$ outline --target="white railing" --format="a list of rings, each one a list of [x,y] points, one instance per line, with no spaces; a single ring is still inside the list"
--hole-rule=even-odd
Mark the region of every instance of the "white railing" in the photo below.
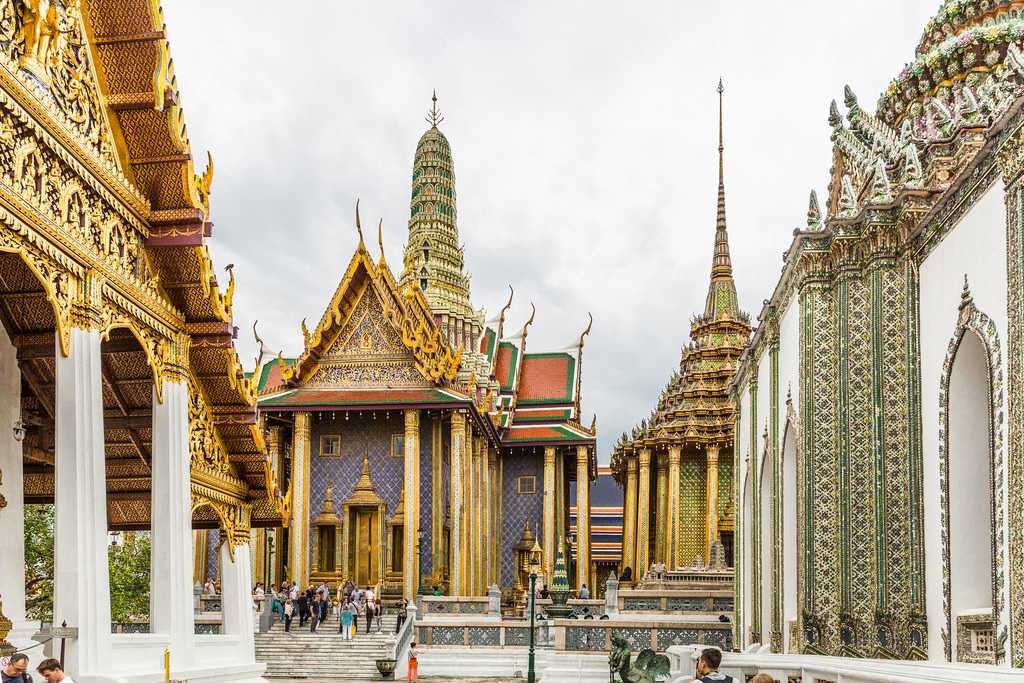
[[[397,664],[395,674],[396,679],[404,678],[407,674],[408,668],[408,654],[409,648],[414,639],[417,609],[414,603],[407,606],[407,617],[397,635],[391,655],[396,661]]]

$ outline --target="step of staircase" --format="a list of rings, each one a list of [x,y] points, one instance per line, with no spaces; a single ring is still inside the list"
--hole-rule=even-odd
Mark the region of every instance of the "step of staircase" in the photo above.
[[[285,632],[282,621],[275,623],[269,632],[255,635],[256,660],[267,665],[264,678],[280,680],[339,681],[378,681],[382,679],[376,668],[375,659],[390,656],[389,639],[393,637],[397,619],[395,615],[384,615],[379,634],[375,625],[370,633],[365,632],[365,621],[360,619],[360,631],[352,640],[343,640],[338,631],[339,621],[336,615],[331,615],[316,632],[310,632],[308,623],[300,628],[297,619],[293,621],[291,632]]]

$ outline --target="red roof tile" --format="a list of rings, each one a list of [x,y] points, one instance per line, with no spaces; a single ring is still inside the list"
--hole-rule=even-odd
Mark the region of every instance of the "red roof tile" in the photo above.
[[[547,353],[543,354],[525,354],[519,387],[518,398],[520,403],[535,401],[540,402],[569,402],[573,400],[573,374],[575,367],[575,358],[566,353]]]

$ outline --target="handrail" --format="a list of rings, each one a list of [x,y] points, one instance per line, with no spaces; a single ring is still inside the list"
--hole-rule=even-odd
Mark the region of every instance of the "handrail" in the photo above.
[[[406,619],[398,633],[396,638],[392,656],[397,662],[401,662],[407,655],[408,650],[412,640],[416,612],[414,607],[410,610],[406,610],[412,612]]]

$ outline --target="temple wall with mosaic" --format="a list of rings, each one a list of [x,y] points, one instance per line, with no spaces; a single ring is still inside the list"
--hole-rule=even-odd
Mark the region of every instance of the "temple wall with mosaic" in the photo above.
[[[866,113],[849,87],[829,115],[835,154],[824,213],[812,192],[806,227],[795,230],[776,289],[763,308],[750,345],[743,355],[730,389],[737,408],[734,500],[738,514],[737,644],[763,644],[775,652],[1024,666],[1022,593],[1021,462],[1015,437],[1019,432],[1021,197],[1024,73],[1021,16],[1006,3],[992,2],[983,13],[971,2],[956,12],[941,11],[925,31],[916,59],[880,98],[876,115]],[[934,84],[936,72],[949,78]]]

